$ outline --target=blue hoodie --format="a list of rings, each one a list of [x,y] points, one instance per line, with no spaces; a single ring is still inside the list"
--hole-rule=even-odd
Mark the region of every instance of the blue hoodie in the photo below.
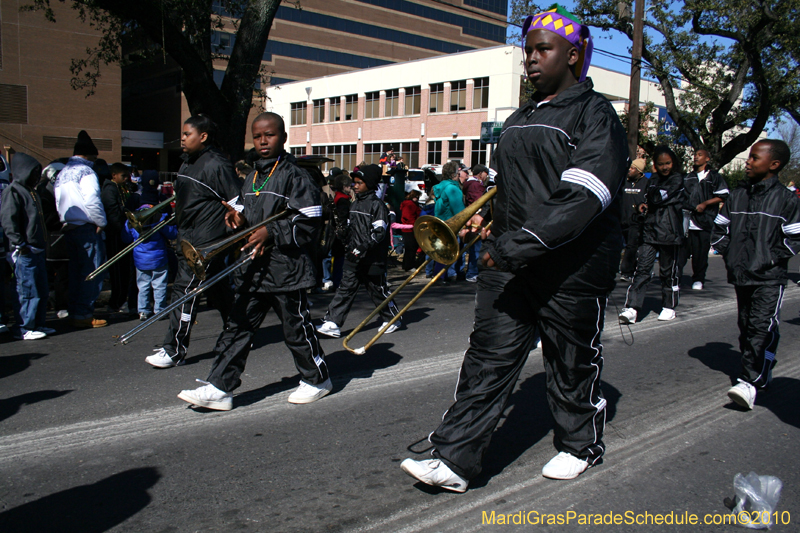
[[[167,240],[172,240],[177,238],[177,225],[168,224],[162,228],[158,232],[143,243],[133,249],[133,258],[136,269],[141,271],[158,270],[166,267],[168,263],[167,252]],[[126,221],[122,236],[123,242],[130,243],[139,238],[139,233],[130,226],[130,222]],[[150,229],[167,217],[167,213],[162,213],[158,222],[145,226],[146,230]],[[137,211],[151,207],[153,207],[145,203]]]

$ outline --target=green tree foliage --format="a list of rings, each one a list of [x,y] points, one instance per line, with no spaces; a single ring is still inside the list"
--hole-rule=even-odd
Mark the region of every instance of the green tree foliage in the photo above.
[[[684,136],[695,150],[704,146],[711,153],[713,166],[720,168],[756,141],[769,121],[783,110],[800,122],[800,77],[798,61],[800,46],[800,0],[691,0],[680,2],[652,0],[647,3],[643,56],[645,72],[657,79],[663,91],[668,112],[678,127],[678,134]],[[579,0],[579,14],[586,23],[604,30],[621,32],[631,37],[629,20],[618,19],[617,0]]]
[[[71,7],[77,11],[80,17],[103,33],[97,46],[87,50],[86,57],[73,59],[71,68],[73,75],[72,86],[92,94],[101,73],[101,66],[128,61],[142,61],[168,54],[182,67],[182,89],[192,114],[202,113],[212,118],[220,128],[219,142],[224,150],[236,159],[242,154],[247,130],[247,120],[254,96],[254,84],[263,74],[261,61],[280,0],[224,0],[215,4],[223,9],[214,14],[211,0],[70,0]],[[212,46],[212,31],[224,29],[235,34],[235,42],[229,55]],[[41,10],[49,20],[56,22],[50,0],[32,0],[31,4],[23,6],[23,10]],[[213,79],[213,59],[223,58],[228,61],[224,79],[219,89]],[[135,44],[139,53],[128,57],[122,57],[122,41]],[[236,15],[232,20],[227,14]]]

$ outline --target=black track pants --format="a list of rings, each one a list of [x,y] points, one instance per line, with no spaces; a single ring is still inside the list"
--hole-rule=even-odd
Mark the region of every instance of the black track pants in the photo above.
[[[687,239],[681,249],[679,261],[680,271],[681,275],[690,255],[691,256],[692,272],[692,282],[705,282],[705,278],[708,267],[708,255],[710,250],[711,232],[700,230],[689,230]]]
[[[529,353],[534,347],[537,327],[542,339],[548,403],[556,423],[554,445],[560,451],[568,452],[595,464],[604,452],[602,437],[605,421],[605,400],[599,387],[603,361],[600,339],[606,304],[606,296],[580,296],[560,293],[546,294],[521,276],[486,269],[479,274],[475,312],[475,324],[459,375],[455,402],[446,413],[441,424],[429,437],[436,455],[458,474],[470,480],[480,472],[482,459]]]
[[[780,309],[785,289],[784,285],[763,285],[759,286],[735,286],[738,308],[739,345],[742,356],[742,366],[739,378],[759,388],[766,387],[771,377],[771,370],[775,363],[775,356],[780,338],[779,331]]]
[[[169,327],[166,333],[162,346],[167,353],[176,361],[183,360],[186,356],[190,340],[190,335],[197,313],[197,297],[186,302],[171,312],[169,316]],[[208,304],[219,310],[224,325],[230,312],[233,300],[233,291],[228,280],[221,280],[205,292]],[[178,271],[172,287],[171,301],[175,301],[202,283],[189,267],[183,256],[178,255]],[[211,262],[207,274],[207,279],[213,276],[224,268],[223,258],[219,257]]]
[[[296,368],[300,372],[302,380],[316,386],[329,378],[323,354],[310,318],[306,291],[302,289],[286,293],[256,293],[236,294],[232,310],[225,328],[219,337],[215,349],[216,356],[207,381],[222,391],[231,392],[241,385],[240,377],[244,369],[251,347],[253,337],[270,309],[274,309],[282,323],[285,343],[294,357]]]
[[[364,284],[373,302],[377,306],[389,296],[390,292],[387,287],[386,274],[376,275],[369,275],[359,270],[351,270],[345,265],[341,282],[327,310],[324,320],[333,322],[339,327],[343,326],[355,300],[356,295],[361,285]],[[379,312],[381,317],[384,321],[389,321],[399,312],[393,300]]]
[[[620,265],[620,273],[624,275],[633,277],[636,265],[636,259],[637,251],[642,241],[642,230],[640,225],[636,224],[624,230],[626,239],[626,243]]]
[[[637,265],[633,280],[627,291],[624,308],[632,308],[641,311],[657,253],[659,262],[659,275],[662,287],[662,307],[673,309],[677,307],[679,300],[679,285],[677,255],[679,251],[679,245],[657,245],[645,243],[639,247],[637,254]]]

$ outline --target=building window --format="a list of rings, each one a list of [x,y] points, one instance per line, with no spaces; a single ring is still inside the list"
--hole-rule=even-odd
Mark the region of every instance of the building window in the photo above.
[[[296,103],[291,103],[290,124],[293,125],[305,125],[306,123],[307,102],[298,102]]]
[[[330,98],[330,122],[341,121],[341,97]]]
[[[420,85],[415,87],[409,87],[405,88],[405,115],[418,115],[421,111],[421,89]]]
[[[378,118],[379,116],[379,92],[367,92],[365,100],[365,119]]]
[[[488,108],[489,102],[489,77],[479,78],[474,80],[473,101],[473,109],[484,109]]]
[[[295,147],[290,147],[290,151],[291,155],[296,156],[294,157],[305,156],[306,154],[306,147],[304,146],[299,146]]]
[[[380,157],[382,153],[382,143],[364,143],[364,161],[368,164],[378,164]]]
[[[386,91],[385,105],[385,110],[384,117],[393,117],[399,115],[399,89],[392,89]]]
[[[466,110],[466,80],[457,81],[451,82],[450,99],[450,112],[458,111]]]
[[[325,116],[325,99],[313,100],[313,123],[323,123]]]
[[[357,120],[358,116],[357,112],[358,106],[358,96],[354,94],[345,96],[345,113],[344,120]]]
[[[357,144],[349,144],[347,145],[335,145],[313,146],[312,151],[313,155],[317,155],[327,157],[335,161],[324,163],[321,168],[324,171],[328,171],[330,168],[337,167],[345,169],[353,169],[357,164],[356,158]]]
[[[27,86],[22,85],[0,84],[0,123],[24,124],[28,124],[28,97]]]
[[[430,141],[429,140],[427,154],[428,152],[427,163],[433,165],[440,165],[442,162],[442,141]]]
[[[400,150],[398,155],[403,157],[405,165],[409,168],[419,168],[419,142],[405,142],[400,144]]]
[[[454,161],[455,160],[459,161],[463,161],[464,157],[465,140],[452,140],[448,142],[448,160]]]
[[[487,153],[486,144],[481,143],[479,139],[471,140],[471,153],[470,162],[472,166],[479,164],[486,165],[487,157]]]
[[[444,83],[438,83],[430,85],[429,112],[434,113],[443,112],[444,102],[443,104],[444,88]]]

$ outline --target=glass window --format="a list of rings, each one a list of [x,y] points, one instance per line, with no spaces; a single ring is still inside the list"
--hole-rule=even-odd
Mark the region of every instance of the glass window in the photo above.
[[[403,157],[405,165],[409,168],[419,168],[419,142],[405,142],[400,144],[400,151],[398,155]]]
[[[450,112],[466,110],[466,80],[457,81],[451,82],[450,99]]]
[[[368,164],[378,164],[382,151],[382,147],[381,143],[364,143],[364,161]]]
[[[330,168],[337,167],[347,170],[354,168],[357,164],[356,157],[357,145],[353,144],[347,145],[334,145],[312,146],[312,154],[327,157],[334,160],[333,162],[326,162],[320,167],[324,171],[329,171]]]
[[[448,143],[448,160],[455,160],[462,161],[464,158],[464,154],[465,140],[449,140]]]
[[[357,110],[358,108],[358,96],[354,94],[345,96],[345,109],[344,120],[357,120],[358,116]]]
[[[302,156],[306,155],[306,147],[304,146],[298,146],[296,147],[290,147],[290,151],[291,155],[296,156]]]
[[[443,107],[444,83],[439,83],[430,85],[429,112],[434,113],[442,112],[444,111]]]
[[[306,120],[307,102],[298,102],[296,103],[291,103],[291,108],[290,125],[306,125]]]
[[[399,112],[399,89],[392,89],[386,91],[385,107],[385,111],[384,116],[389,117],[397,116]]]
[[[486,165],[487,157],[487,145],[482,143],[481,143],[479,139],[471,140],[471,153],[470,162],[472,166],[479,164]]]
[[[365,104],[365,119],[378,118],[379,116],[379,92],[370,92],[366,93]]]
[[[330,122],[341,121],[341,97],[335,97],[330,99]]]
[[[323,123],[325,116],[325,99],[313,100],[313,123]]]
[[[489,80],[488,76],[483,78],[474,79],[473,102],[473,109],[484,109],[488,108],[489,102]]]
[[[428,141],[428,150],[427,163],[430,164],[440,165],[442,162],[442,141]]]
[[[415,87],[409,87],[405,88],[405,106],[404,115],[416,115],[420,114],[421,108],[421,89],[420,85]]]

